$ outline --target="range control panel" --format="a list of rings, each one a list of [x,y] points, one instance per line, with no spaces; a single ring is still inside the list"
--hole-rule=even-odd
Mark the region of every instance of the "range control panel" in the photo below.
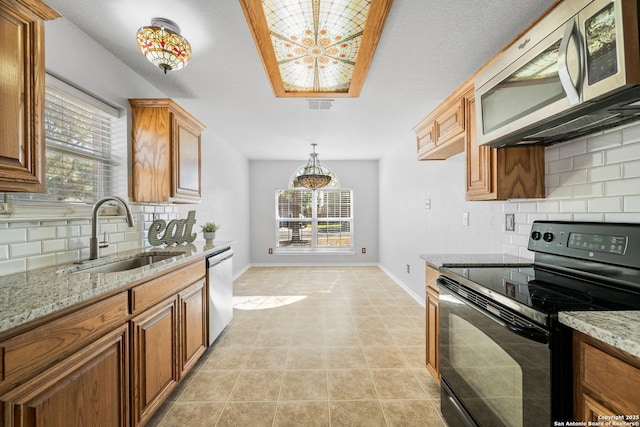
[[[627,266],[634,268],[640,268],[640,223],[607,223],[534,221],[529,238],[528,249],[532,251]]]

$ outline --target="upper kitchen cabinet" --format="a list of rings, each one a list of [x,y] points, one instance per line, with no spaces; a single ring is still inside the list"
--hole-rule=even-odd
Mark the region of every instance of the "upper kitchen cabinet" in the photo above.
[[[465,101],[463,96],[465,89],[461,87],[416,125],[414,129],[417,139],[418,160],[443,160],[460,153],[464,151],[465,123]]]
[[[473,87],[465,94],[466,128],[465,142],[466,162],[466,200],[504,200],[514,198],[540,198],[545,197],[544,177],[544,146],[526,146],[497,149],[478,145],[476,121],[475,96]]]
[[[44,20],[57,19],[60,15],[39,0],[22,1],[10,0],[0,0],[0,86],[0,165],[0,191],[25,192],[43,192],[45,187],[44,176],[45,148],[44,131],[44,102],[45,80],[44,45]]]
[[[160,202],[193,203],[201,201],[201,133],[206,127],[171,99],[129,99],[132,110],[132,170],[133,174],[132,191],[133,200],[137,202]]]

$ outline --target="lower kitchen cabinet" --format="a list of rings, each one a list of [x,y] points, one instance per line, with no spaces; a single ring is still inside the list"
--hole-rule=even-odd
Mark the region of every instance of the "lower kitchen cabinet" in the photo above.
[[[129,358],[128,349],[129,345],[128,326],[123,325],[94,342],[70,357],[51,367],[3,396],[3,426],[10,427],[44,426],[51,427],[98,426],[129,426]]]
[[[427,369],[436,380],[440,383],[439,364],[439,292],[436,281],[439,276],[439,272],[434,268],[427,266],[425,271],[426,281],[426,365]]]
[[[180,313],[180,376],[183,377],[195,364],[206,349],[207,345],[207,298],[205,280],[203,279],[179,293]]]
[[[132,344],[132,368],[133,425],[144,424],[167,397],[179,381],[179,375],[177,367],[178,329],[178,299],[176,295],[149,309],[131,321]]]
[[[638,384],[640,384],[640,359],[600,341],[574,330],[573,344],[574,348],[574,416],[576,420],[588,422],[593,421],[603,421],[602,416],[622,416],[622,419],[616,418],[621,424],[627,422],[639,422],[639,418],[624,418],[640,416],[640,400],[638,396]]]

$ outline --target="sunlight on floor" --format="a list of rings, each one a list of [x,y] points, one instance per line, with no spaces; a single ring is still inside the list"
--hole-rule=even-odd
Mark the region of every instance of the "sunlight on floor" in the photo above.
[[[234,309],[245,310],[260,310],[281,307],[301,301],[307,298],[307,296],[233,296]]]

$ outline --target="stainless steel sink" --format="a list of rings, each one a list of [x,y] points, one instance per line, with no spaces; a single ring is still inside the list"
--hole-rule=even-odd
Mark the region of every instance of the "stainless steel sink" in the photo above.
[[[134,269],[148,265],[184,254],[184,252],[174,252],[176,253],[164,254],[143,254],[129,258],[117,260],[104,264],[94,266],[82,267],[68,272],[75,273],[109,273],[125,271]]]

